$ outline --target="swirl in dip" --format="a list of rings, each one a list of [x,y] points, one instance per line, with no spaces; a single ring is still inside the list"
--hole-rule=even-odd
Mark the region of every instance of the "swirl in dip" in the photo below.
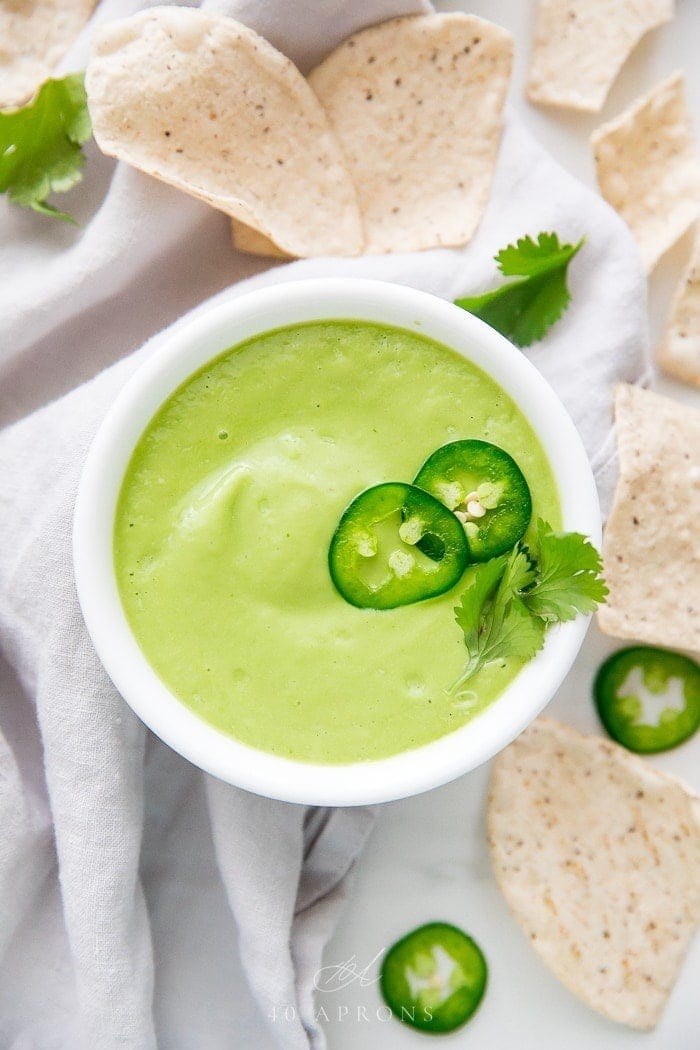
[[[478,438],[502,447],[516,460],[530,487],[534,513],[559,529],[562,517],[553,473],[532,428],[511,399],[489,376],[447,347],[406,330],[364,322],[339,320],[297,325],[265,333],[227,351],[189,378],[164,404],[140,437],[123,481],[115,519],[114,554],[119,593],[131,628],[149,663],[181,702],[212,725],[249,745],[285,757],[317,763],[342,763],[379,758],[420,746],[455,729],[496,698],[521,669],[521,660],[489,665],[470,683],[471,693],[456,698],[448,691],[464,666],[464,643],[452,611],[461,594],[460,584],[438,597],[389,610],[361,609],[346,603],[333,586],[328,570],[328,546],[343,510],[360,491],[385,481],[411,481],[432,450],[461,438]]]

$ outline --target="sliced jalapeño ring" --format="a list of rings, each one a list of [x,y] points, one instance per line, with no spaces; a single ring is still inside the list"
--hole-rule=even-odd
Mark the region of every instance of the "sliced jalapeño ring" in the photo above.
[[[452,588],[461,578],[469,558],[465,533],[458,519],[439,502],[426,492],[409,484],[391,482],[374,486],[358,495],[344,512],[332,538],[329,550],[329,571],[335,587],[346,601],[359,608],[389,609],[432,598]]]
[[[594,698],[601,721],[610,736],[627,749],[642,754],[664,751],[677,746],[691,737],[700,728],[700,665],[688,657],[654,647],[641,645],[622,649],[612,654],[599,668],[594,683]]]
[[[394,1017],[415,1028],[432,1033],[450,1032],[466,1023],[475,1012],[483,997],[487,981],[487,965],[483,953],[474,940],[457,927],[441,922],[432,922],[416,929],[394,944],[384,958],[380,978],[381,992]]]
[[[511,550],[525,532],[531,520],[532,504],[529,487],[515,460],[503,449],[488,442],[475,439],[465,439],[446,444],[431,454],[414,479],[414,484],[430,493],[452,511],[460,521],[467,537],[471,561],[485,561]]]

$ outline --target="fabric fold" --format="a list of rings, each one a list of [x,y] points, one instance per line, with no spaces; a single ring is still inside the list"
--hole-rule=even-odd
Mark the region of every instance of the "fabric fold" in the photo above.
[[[289,931],[293,923],[298,881],[303,861],[303,835],[304,807],[263,799],[229,787],[212,778],[207,778],[207,796],[219,869],[238,929],[241,956],[254,995],[276,1038],[282,1026],[285,1034],[279,1045],[301,1050],[309,1044],[297,1012],[294,969]]]
[[[43,749],[47,790],[53,825],[65,924],[71,950],[85,1043],[100,1050],[123,1045],[156,1045],[151,1021],[152,967],[148,919],[137,875],[143,819],[143,748],[145,728],[119,699],[90,645],[79,609],[72,578],[70,538],[74,494],[79,472],[74,456],[77,448],[85,449],[93,430],[83,418],[78,431],[66,431],[61,414],[52,412],[29,449],[19,444],[20,456],[13,466],[3,462],[3,512],[0,536],[15,553],[2,584],[2,638],[25,683],[34,696]],[[7,528],[19,530],[10,539]],[[61,534],[67,542],[54,542]]]

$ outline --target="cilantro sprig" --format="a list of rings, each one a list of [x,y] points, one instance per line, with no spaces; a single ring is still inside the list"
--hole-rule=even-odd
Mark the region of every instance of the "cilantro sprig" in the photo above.
[[[570,302],[570,294],[567,284],[567,273],[569,264],[585,242],[583,238],[575,244],[561,244],[556,233],[541,232],[536,241],[527,236],[499,251],[495,259],[503,276],[518,278],[482,295],[457,299],[455,304],[477,316],[521,347],[528,346],[542,338],[553,324],[560,318]]]
[[[84,161],[81,145],[91,137],[92,132],[82,73],[75,73],[62,78],[46,80],[33,99],[21,108],[0,112],[0,192],[6,192],[12,202],[69,222],[75,221],[71,216],[48,203],[46,197],[52,192],[66,192],[81,180]]]
[[[524,551],[516,548],[509,556],[503,556],[475,566],[468,586],[455,610],[455,620],[462,630],[467,651],[467,660],[463,673],[453,687],[453,692],[487,664],[513,657],[529,660],[542,647],[544,634],[544,621],[531,615],[521,598],[521,590],[531,583],[534,575]]]
[[[452,693],[459,693],[463,685],[487,664],[512,658],[528,660],[542,648],[547,628],[552,623],[572,620],[580,613],[591,613],[609,592],[601,575],[602,565],[600,554],[581,533],[555,533],[548,524],[540,519],[537,523],[537,557],[520,541],[510,553],[472,567],[468,585],[454,611],[456,622],[463,632],[467,658],[463,672],[452,687]]]

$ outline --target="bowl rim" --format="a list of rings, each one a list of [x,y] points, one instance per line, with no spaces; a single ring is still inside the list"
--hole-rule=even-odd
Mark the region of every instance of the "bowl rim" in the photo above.
[[[537,434],[559,487],[564,529],[583,532],[598,546],[602,535],[597,491],[588,459],[574,424],[557,395],[525,355],[481,320],[433,294],[388,282],[351,278],[320,278],[271,285],[246,294],[234,294],[188,316],[153,341],[151,355],[127,380],[105,417],[88,452],[78,488],[74,514],[73,553],[76,586],[83,617],[96,650],[112,682],[133,711],[164,742],[206,772],[249,791],[286,802],[331,806],[364,805],[410,796],[441,785],[482,764],[512,741],[545,707],[565,677],[582,645],[591,617],[582,617],[549,629],[544,648],[518,674],[499,697],[461,727],[423,746],[385,758],[337,765],[320,765],[282,757],[246,745],[204,721],[171,693],[148,663],[128,625],[118,592],[112,554],[114,514],[123,476],[136,442],[159,407],[185,379],[222,352],[262,332],[307,321],[363,319],[415,331],[446,344],[479,366],[509,394]]]

